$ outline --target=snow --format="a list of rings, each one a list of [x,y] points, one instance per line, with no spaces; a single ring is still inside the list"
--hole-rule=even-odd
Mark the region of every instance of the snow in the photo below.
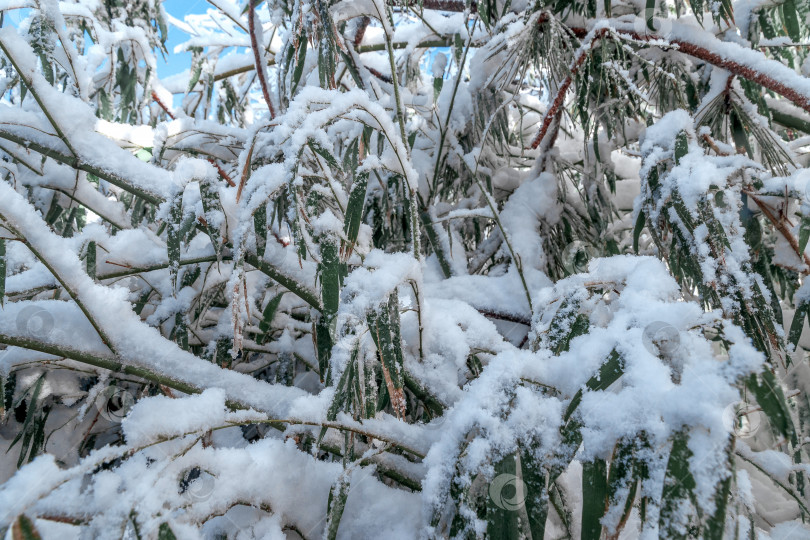
[[[271,3],[256,10],[261,62],[278,115],[270,119],[256,77],[243,1],[212,0],[213,8],[180,21],[151,4],[132,19],[124,7],[95,2],[0,2],[0,10],[23,8],[51,20],[53,32],[26,23],[0,29],[0,46],[12,64],[0,77],[0,235],[4,240],[0,367],[4,386],[0,432],[0,531],[24,512],[46,538],[154,538],[168,525],[176,538],[329,538],[325,526],[345,484],[347,495],[336,538],[444,538],[460,523],[459,536],[487,537],[499,462],[520,455],[513,484],[522,497],[530,465],[552,484],[573,523],[550,510],[546,536],[581,536],[587,463],[601,459],[615,472],[617,450],[630,441],[646,517],[636,502],[619,538],[652,538],[692,521],[704,527],[718,506],[717,485],[732,479],[725,530],[778,539],[809,537],[796,475],[810,470],[792,456],[807,439],[803,421],[807,383],[802,351],[785,345],[788,326],[770,328],[770,303],[791,319],[810,291],[795,244],[809,209],[806,139],[767,122],[737,79],[758,74],[773,79],[780,90],[763,102],[772,110],[807,121],[810,80],[748,41],[777,46],[787,39],[756,40],[754,18],[771,4],[758,0],[735,1],[736,27],[701,26],[690,14],[641,36],[643,5],[614,2],[614,18],[555,13],[515,1],[486,28],[472,12],[392,7],[381,0],[332,3]],[[738,153],[734,142],[703,117],[727,93],[793,164],[773,164],[755,136],[753,158]],[[199,82],[189,89],[193,68],[161,80],[154,75],[162,15],[190,37],[174,51],[192,51],[203,66]],[[779,404],[760,402],[745,381],[772,373],[778,379],[798,441],[777,432],[775,422],[749,423],[746,433],[733,423],[740,408],[764,420]],[[668,516],[662,502],[673,439],[685,435],[694,489]],[[698,113],[658,104],[648,67],[698,84]],[[528,149],[561,82],[599,50],[601,60],[572,79],[551,149]],[[611,535],[621,522],[628,482],[601,516]],[[583,82],[594,83],[599,68],[622,87],[615,103]],[[322,80],[325,48],[335,40],[335,81]],[[326,239],[338,248],[337,278],[324,264]],[[324,311],[333,278],[339,282],[337,314]],[[348,218],[362,213],[355,245],[347,243]],[[587,264],[566,264],[573,247],[587,252]],[[133,76],[131,115],[120,82]],[[634,223],[644,211],[638,252],[633,255]],[[55,85],[42,74],[46,62],[57,64]],[[305,39],[303,63],[287,55]],[[365,194],[353,190],[361,173],[369,179]],[[707,50],[711,59],[688,56],[695,46]],[[433,92],[436,78],[447,78],[438,97]]]

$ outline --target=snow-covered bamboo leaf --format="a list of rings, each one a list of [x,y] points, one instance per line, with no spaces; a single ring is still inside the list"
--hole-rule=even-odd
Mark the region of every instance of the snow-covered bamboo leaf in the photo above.
[[[520,457],[521,471],[521,476],[525,490],[525,505],[528,519],[528,523],[532,538],[540,538],[544,537],[549,508],[548,494],[546,488],[546,473],[540,462],[533,457],[529,449],[521,449]]]
[[[695,525],[692,521],[691,500],[694,496],[695,480],[690,469],[689,463],[692,453],[688,446],[689,435],[684,431],[679,431],[674,434],[664,480],[659,521],[660,534],[665,538],[680,539],[695,537]]]
[[[798,344],[804,328],[804,324],[810,309],[810,303],[805,302],[797,306],[789,331],[787,341],[795,348]]]
[[[368,180],[368,173],[359,173],[355,179],[349,197],[344,224],[344,232],[350,245],[356,242],[364,210]]]
[[[224,0],[179,17],[168,2],[139,0],[107,3],[5,2],[0,37],[0,239],[6,250],[0,258],[0,374],[3,378],[2,434],[8,452],[0,470],[0,532],[10,532],[22,514],[47,537],[283,537],[509,538],[762,537],[806,533],[806,455],[801,445],[810,435],[810,380],[800,336],[807,318],[808,156],[810,115],[806,6],[801,2],[622,2],[615,0],[355,2],[293,0],[237,4]],[[191,57],[181,69],[165,63],[168,20],[186,36],[176,47]],[[796,314],[789,329],[781,311]]]
[[[746,382],[747,386],[754,395],[759,405],[762,409],[775,433],[792,441],[796,439],[795,430],[783,392],[773,373],[766,369],[759,376],[751,373]]]
[[[167,238],[166,242],[168,255],[170,273],[172,280],[172,286],[176,288],[177,284],[177,278],[180,266],[181,245],[182,231],[182,197],[178,195],[172,203],[170,208],[168,220],[166,224]]]
[[[324,537],[328,540],[336,540],[338,532],[348,496],[351,483],[351,479],[349,475],[345,473],[340,475],[335,483],[330,489],[327,506],[327,517]]]
[[[7,270],[6,243],[5,239],[0,238],[0,306],[4,305],[5,301],[6,280]]]

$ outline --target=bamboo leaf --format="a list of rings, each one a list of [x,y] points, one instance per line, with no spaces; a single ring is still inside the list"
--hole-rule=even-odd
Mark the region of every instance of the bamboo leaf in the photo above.
[[[633,236],[633,249],[635,254],[638,254],[639,245],[639,241],[640,235],[644,227],[645,223],[645,215],[643,210],[640,210],[634,227]]]
[[[796,347],[803,331],[804,327],[804,322],[810,308],[810,303],[801,303],[795,311],[788,335],[788,343]]]
[[[622,359],[618,352],[614,350],[611,353],[606,362],[602,364],[597,374],[590,378],[585,386],[588,390],[595,391],[605,390],[615,382],[616,382],[623,373],[623,364]],[[569,420],[576,409],[581,401],[583,393],[581,388],[571,400],[564,416],[564,420]]]
[[[191,92],[199,80],[201,76],[203,64],[202,59],[195,64],[192,72],[187,89],[187,92]]]
[[[752,373],[747,379],[747,386],[753,393],[757,402],[767,417],[771,426],[776,433],[794,442],[796,438],[794,426],[782,390],[773,373],[766,369],[758,376]]]
[[[200,181],[199,186],[202,206],[205,216],[205,220],[203,226],[210,240],[218,261],[221,259],[221,242],[218,231],[211,225],[214,217],[214,212],[219,206],[219,199],[214,188],[209,181]],[[264,204],[257,211],[253,218],[267,208]]]
[[[783,18],[788,35],[794,43],[801,43],[801,33],[799,21],[799,17],[795,0],[786,0],[782,3],[781,7]]]
[[[25,515],[20,515],[14,522],[11,532],[11,538],[14,540],[41,540],[41,537],[33,522]]]
[[[438,100],[440,94],[443,86],[444,79],[441,77],[434,77],[433,81],[434,97],[434,101]]]
[[[684,507],[690,504],[696,484],[689,467],[689,460],[692,454],[688,447],[688,432],[679,430],[673,437],[673,442],[667,466],[661,500],[661,511],[659,519],[659,529],[663,538],[678,539],[685,539],[693,536],[694,532],[690,530],[689,515],[684,513]]]
[[[601,537],[602,526],[600,521],[607,507],[607,467],[605,461],[600,459],[582,463],[582,484],[583,502],[581,532],[581,540],[597,540]]]
[[[350,246],[356,242],[362,218],[364,209],[368,179],[368,173],[360,173],[355,180],[352,186],[346,210],[344,225],[344,231]]]
[[[646,0],[645,16],[646,22],[648,29],[654,32],[656,29],[654,23],[654,19],[656,8],[656,0]]]
[[[385,304],[379,312],[373,311],[367,315],[368,325],[380,356],[383,374],[391,403],[398,416],[403,416],[405,412],[405,398],[403,390],[404,385],[403,372],[403,359],[399,337],[399,315],[397,311],[394,317],[390,309],[390,305]]]
[[[515,540],[520,538],[519,511],[523,504],[523,484],[517,475],[517,462],[515,454],[509,454],[499,461],[494,467],[495,475],[489,485],[486,510],[487,526],[487,538],[494,540]]]
[[[168,523],[163,522],[159,527],[157,539],[160,540],[176,540],[176,537]]]
[[[331,487],[328,500],[327,509],[327,518],[324,537],[328,540],[333,540],[337,538],[338,531],[350,489],[350,477],[345,471]]]
[[[705,533],[706,540],[723,540],[726,527],[726,517],[731,490],[731,485],[734,475],[730,473],[727,477],[720,481],[714,494],[715,512],[708,518]],[[730,443],[727,452],[728,457],[727,461],[730,471],[734,471],[733,443]]]
[[[294,94],[298,86],[305,64],[306,59],[307,43],[306,35],[299,36],[299,45],[296,57],[296,62],[292,77],[292,86],[291,93]]]
[[[264,309],[262,315],[262,319],[259,326],[260,334],[256,341],[259,344],[264,344],[268,338],[271,327],[271,324],[284,293],[282,291],[269,300]]]
[[[6,249],[5,239],[0,238],[0,306],[4,306],[5,301],[6,279],[7,268]]]
[[[96,245],[95,241],[90,241],[87,246],[86,257],[86,270],[88,275],[91,279],[95,280],[96,276]]]
[[[803,254],[810,239],[810,219],[806,218],[802,218],[799,235],[799,252]]]
[[[318,143],[312,139],[308,140],[308,144],[312,151],[324,158],[330,167],[334,169],[340,170],[341,169],[340,165],[334,155],[329,151]]]
[[[176,290],[177,284],[177,278],[180,266],[181,241],[182,235],[181,225],[182,215],[182,195],[177,195],[170,208],[169,218],[167,226],[167,248],[172,287]]]
[[[525,491],[525,505],[532,538],[544,538],[549,504],[548,496],[545,485],[545,474],[541,463],[532,456],[528,448],[521,448],[520,460],[523,484]]]
[[[684,131],[680,131],[676,137],[674,151],[674,155],[676,164],[679,164],[682,158],[688,154],[688,140],[687,135]]]
[[[26,434],[30,434],[30,429],[37,410],[37,403],[45,378],[45,374],[42,374],[37,380],[33,387],[33,390],[27,406],[26,415],[20,430],[10,444],[7,450],[7,452]]]

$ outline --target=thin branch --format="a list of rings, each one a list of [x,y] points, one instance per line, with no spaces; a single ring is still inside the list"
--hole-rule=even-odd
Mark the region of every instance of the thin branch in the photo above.
[[[208,158],[208,160],[216,169],[219,174],[231,187],[237,186],[227,173],[217,162],[214,158]]]
[[[746,190],[742,191],[753,200],[764,214],[785,239],[799,258],[810,268],[810,256],[801,251],[798,240],[794,236],[785,222],[781,219],[774,215],[770,208],[757,194],[751,191]]]
[[[252,51],[254,56],[255,66],[262,91],[264,99],[268,107],[269,113],[271,119],[275,118],[275,112],[269,92],[266,76],[264,69],[264,63],[262,59],[262,52],[259,47],[256,29],[256,25],[255,8],[256,0],[250,0],[248,14],[248,24]]]
[[[594,43],[608,32],[609,28],[602,28],[593,33],[587,43],[582,45],[577,56],[569,68],[569,73],[558,88],[556,95],[551,105],[545,114],[539,132],[529,147],[536,149],[544,139],[547,133],[549,128],[563,105],[567,91],[573,82],[575,76],[587,57]]]
[[[169,108],[165,105],[154,90],[151,93],[152,99],[157,103],[172,120],[175,120],[176,118]]]
[[[34,151],[46,157],[51,158],[72,168],[87,172],[107,181],[120,188],[136,195],[153,204],[159,204],[164,201],[161,196],[135,186],[124,177],[106,168],[98,167],[85,162],[74,156],[68,156],[59,151],[45,146],[37,142],[32,138],[26,139],[13,133],[0,128],[0,137],[13,142],[23,147]]]

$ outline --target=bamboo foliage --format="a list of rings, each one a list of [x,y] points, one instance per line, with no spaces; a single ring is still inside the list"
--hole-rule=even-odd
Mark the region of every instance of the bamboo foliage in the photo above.
[[[0,531],[14,538],[49,538],[55,522],[79,536],[107,538],[266,537],[588,538],[747,538],[810,531],[806,478],[810,410],[805,325],[808,316],[810,109],[808,5],[792,0],[758,4],[651,1],[642,6],[614,0],[213,1],[208,12],[176,21],[159,1],[43,2],[0,5],[0,372],[2,376],[0,440],[8,461],[0,487]],[[192,53],[187,71],[166,77],[160,72],[171,22],[190,35],[180,49]]]

